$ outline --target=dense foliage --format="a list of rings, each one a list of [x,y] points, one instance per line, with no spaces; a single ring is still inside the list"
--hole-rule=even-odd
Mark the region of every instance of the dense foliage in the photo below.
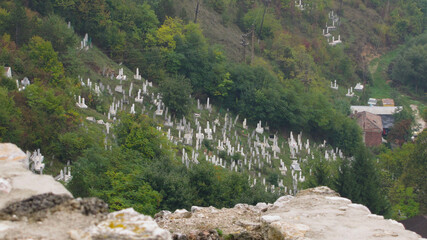
[[[396,219],[404,219],[415,216],[419,213],[425,213],[427,208],[426,196],[427,190],[426,186],[427,172],[426,165],[427,167],[427,140],[427,131],[424,131],[416,140],[414,143],[408,142],[398,149],[388,150],[379,155],[379,163],[381,178],[381,185],[386,192],[392,205],[392,217]]]
[[[395,85],[399,86],[406,86],[411,88],[417,93],[425,93],[427,90],[427,60],[425,56],[427,55],[427,33],[426,33],[414,39],[407,44],[407,47],[396,60],[392,67],[392,72],[391,76],[393,80]]]

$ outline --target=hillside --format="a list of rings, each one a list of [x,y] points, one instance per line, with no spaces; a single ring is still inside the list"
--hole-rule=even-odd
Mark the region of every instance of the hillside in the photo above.
[[[210,43],[221,45],[224,49],[227,57],[237,62],[241,61],[243,57],[242,48],[240,44],[242,32],[237,25],[233,23],[231,19],[226,22],[221,14],[214,11],[207,4],[200,0],[199,9],[197,22],[200,26],[204,35]],[[185,0],[178,4],[174,5],[175,11],[175,16],[182,17],[184,11],[185,15],[184,20],[189,21],[194,21],[195,15],[195,9],[197,5],[197,0]],[[228,8],[229,11],[236,11],[232,8]]]
[[[283,194],[293,195],[306,188],[327,185],[354,202],[367,205],[371,212],[400,220],[425,212],[426,206],[423,179],[425,136],[422,132],[415,142],[408,141],[412,135],[412,116],[407,97],[400,97],[400,90],[380,87],[387,84],[382,77],[392,61],[385,55],[376,69],[367,67],[373,56],[404,42],[403,34],[416,36],[423,31],[416,26],[425,19],[422,8],[414,13],[399,1],[388,6],[390,13],[381,11],[382,4],[363,1],[344,1],[341,10],[338,1],[307,2],[302,6],[295,5],[293,1],[273,1],[264,8],[262,1],[201,1],[197,24],[192,23],[195,1],[182,1],[180,5],[168,0],[155,2],[91,0],[84,8],[78,7],[83,2],[75,0],[66,4],[55,1],[39,2],[4,1],[0,4],[1,64],[5,66],[0,86],[0,141],[15,143],[30,153],[29,169],[50,174],[66,185],[73,195],[81,197],[99,197],[109,204],[111,211],[132,207],[139,212],[152,215],[163,209],[173,210],[195,206],[232,207],[238,203],[272,202]],[[405,109],[396,116],[396,126],[387,138],[390,144],[375,148],[365,148],[362,132],[355,120],[350,117],[350,105],[365,105],[369,97],[392,97]],[[249,32],[253,23],[255,28],[254,59],[250,61],[250,43],[246,48],[246,62],[242,62],[241,34]],[[413,92],[420,110],[424,111],[421,80],[401,82],[402,90]],[[423,34],[404,45],[415,53],[423,47]],[[358,82],[364,83],[366,90],[347,96],[349,88]],[[326,21],[333,35],[321,36]],[[402,21],[412,28],[399,28]],[[333,78],[340,87],[331,88]],[[421,172],[419,176],[408,174],[413,171]]]

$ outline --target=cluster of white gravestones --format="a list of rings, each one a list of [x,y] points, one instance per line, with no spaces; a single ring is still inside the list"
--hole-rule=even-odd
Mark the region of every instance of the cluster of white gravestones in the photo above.
[[[70,163],[68,161],[67,166],[65,166],[63,170],[61,168],[59,175],[53,178],[57,181],[62,181],[66,183],[69,183],[72,179]]]
[[[335,26],[335,21],[332,21],[332,25],[328,26],[328,23],[326,23],[326,30],[328,33],[332,31],[334,31],[338,28]]]
[[[196,147],[195,145],[196,150],[199,150],[200,145],[201,146],[204,139],[204,135],[201,131],[201,126],[199,126],[198,129],[198,133],[196,133]]]
[[[337,23],[339,23],[339,18],[337,14],[332,10],[333,11],[329,12],[328,16],[331,21],[332,19],[332,22]]]
[[[117,115],[117,112],[119,107],[119,103],[115,103],[114,100],[110,106],[108,114],[108,119],[111,119],[111,116],[113,116]]]
[[[135,97],[135,102],[139,103],[143,103],[143,96],[141,96],[141,89],[139,89],[137,95],[136,99]]]
[[[96,122],[96,119],[93,117],[90,116],[86,117],[86,119],[87,120],[94,123]]]
[[[295,194],[298,190],[298,183],[301,182],[305,182],[305,176],[302,175],[302,172],[298,165],[297,164],[295,159],[291,166],[291,173],[292,179],[293,191]],[[294,168],[297,169],[299,168],[299,170],[294,170]],[[292,193],[291,189],[289,193],[292,194]]]
[[[335,36],[332,36],[332,42],[328,37],[328,41],[329,45],[334,46],[342,43],[342,41],[340,37],[340,36],[339,34],[337,40],[335,40]]]
[[[332,11],[330,12],[329,13],[328,20],[331,20],[332,24],[333,25],[328,25],[328,21],[326,24],[326,28],[322,30],[322,33],[325,38],[326,36],[329,45],[334,46],[342,43],[342,41],[340,36],[339,34],[337,39],[335,39],[335,36],[330,33],[336,30],[337,30],[337,25],[339,25],[339,16]]]
[[[86,32],[85,36],[81,42],[81,44],[80,49],[83,50],[83,49],[87,51],[91,46],[91,43],[87,33]]]
[[[306,177],[302,175],[300,162],[306,163],[308,162],[308,158],[301,159],[297,160],[297,155],[302,154],[301,150],[306,150],[305,153],[310,156],[310,144],[308,138],[305,144],[303,144],[302,139],[302,132],[297,137],[296,141],[294,137],[291,131],[288,141],[290,152],[290,156],[292,163],[290,167],[293,184],[293,190],[294,194],[298,189],[298,182],[304,182]],[[323,144],[319,145],[319,149],[324,147],[325,155],[325,159],[329,161],[330,159],[335,161],[337,157],[344,158],[343,153],[337,147],[335,151],[326,149],[327,145],[325,140]],[[286,176],[288,169],[285,165],[281,159],[279,169],[282,174]],[[314,156],[311,152],[311,159],[314,160]],[[310,176],[311,174],[311,168],[310,170]]]
[[[346,96],[349,97],[353,97],[354,96],[353,87],[349,88],[347,93]]]
[[[94,91],[94,92],[98,97],[104,89],[104,87],[101,82],[99,86],[96,82],[94,85],[94,88],[92,89],[93,84],[89,77],[86,83],[84,82],[82,77],[79,76],[81,86],[89,88],[89,91]]]
[[[175,144],[182,144],[190,146],[194,149],[190,157],[183,148],[182,155],[182,162],[187,168],[192,164],[198,164],[199,154],[203,147],[203,140],[208,141],[214,150],[207,152],[206,148],[204,154],[207,161],[215,165],[235,171],[244,171],[248,170],[252,174],[254,185],[258,179],[262,179],[261,171],[267,166],[274,167],[273,159],[279,159],[280,163],[279,169],[285,177],[289,169],[292,170],[292,179],[296,179],[300,182],[304,181],[305,177],[301,175],[301,167],[298,162],[297,155],[301,157],[300,151],[305,147],[310,156],[310,147],[309,140],[303,145],[300,133],[296,140],[292,134],[288,140],[291,158],[293,161],[291,165],[287,166],[278,155],[285,152],[283,149],[284,143],[279,147],[279,138],[275,135],[271,135],[269,138],[262,135],[269,130],[267,126],[263,127],[261,121],[259,121],[256,128],[248,135],[242,133],[246,141],[239,134],[236,126],[239,118],[237,115],[234,119],[226,112],[222,125],[218,114],[213,116],[211,103],[209,97],[206,101],[206,105],[202,105],[198,99],[197,102],[199,112],[193,115],[193,122],[187,121],[184,117],[177,122],[168,112],[168,108],[163,104],[161,94],[150,93],[147,88],[152,86],[151,82],[144,80],[135,98],[131,98],[134,85],[133,81],[130,83],[129,94],[130,103],[126,98],[122,85],[115,85],[120,87],[117,92],[123,94],[123,99],[117,101],[113,96],[113,101],[110,106],[108,114],[108,120],[113,116],[117,116],[118,111],[126,110],[123,104],[130,104],[130,113],[135,114],[136,103],[143,103],[143,98],[148,97],[145,105],[154,110],[154,118],[158,120],[160,118],[164,127],[163,131],[169,140]],[[243,158],[242,160],[232,161],[230,163],[219,157],[222,151],[228,156],[232,156],[238,152]],[[265,181],[259,181],[259,184],[264,184],[267,189],[272,192],[276,191],[277,186],[281,192],[284,186],[286,192],[288,188],[283,183],[283,179],[280,180],[278,186],[271,185],[267,186]],[[201,123],[202,110],[207,110],[209,118],[205,122]],[[248,130],[247,120],[245,118],[242,125],[243,129]],[[110,124],[106,122],[107,134],[109,134]],[[289,188],[289,193],[296,191],[296,188]],[[123,81],[123,70],[121,69],[119,73]],[[138,81],[139,71],[139,69],[134,77]],[[309,160],[306,158],[299,161],[304,163]],[[106,150],[108,149],[106,136],[105,143]],[[246,148],[242,147],[247,140]],[[334,160],[332,153],[328,152],[328,156],[331,155]],[[110,85],[106,88],[111,92]],[[215,119],[212,123],[210,119]],[[310,158],[313,159],[313,153]],[[142,107],[144,112],[145,106]],[[298,177],[294,176],[299,173]],[[163,129],[159,126],[159,130]]]
[[[207,135],[207,138],[205,139],[209,140],[213,140],[212,133],[213,132],[211,128],[210,129],[209,121],[207,121],[207,126],[204,130],[205,134]]]
[[[327,160],[331,160],[336,161],[337,157],[341,158],[342,160],[344,157],[344,156],[341,150],[337,148],[336,148],[334,152],[334,149],[329,149],[331,150],[325,149],[325,157],[323,157]]]
[[[119,71],[119,73],[116,77],[116,79],[122,81],[122,80],[126,80],[128,78],[126,77],[128,76],[124,75],[124,71],[123,68],[120,68]]]
[[[134,100],[137,103],[143,103],[144,97],[141,95],[148,95],[147,86],[152,86],[152,83],[147,81],[145,81],[144,83],[143,81],[142,89],[138,89],[138,91],[137,95]],[[133,96],[132,95],[133,86],[133,82],[132,81],[129,90],[129,97]],[[123,92],[122,87],[123,86],[119,85],[115,87],[117,92]],[[158,99],[155,99],[155,103],[157,106],[157,103]],[[117,91],[117,87],[120,86],[118,90],[120,91]],[[137,70],[137,75],[138,73],[138,68]],[[134,77],[137,76],[136,74]],[[160,105],[159,107],[161,107]],[[160,114],[160,111],[159,112]]]
[[[274,157],[273,155],[274,159],[277,159],[278,158],[277,154],[281,152],[280,149],[280,147],[278,145],[278,139],[276,135],[274,135],[272,150],[274,155]]]
[[[92,83],[89,77],[87,80],[87,86],[91,91],[92,87]]]
[[[27,155],[25,160],[24,161],[24,166],[29,169],[33,172],[37,172],[40,174],[42,174],[45,167],[45,164],[43,163],[44,159],[44,156],[40,153],[40,149],[38,149],[32,153],[28,151],[27,151],[26,155]]]
[[[187,153],[186,152],[184,147],[182,150],[182,163],[188,168],[190,167],[190,163],[200,164],[199,163],[197,159],[199,154],[193,150],[191,158],[189,158]]]
[[[109,94],[109,95],[113,95],[113,92],[110,86],[108,84],[107,86],[107,90]]]
[[[245,118],[243,122],[243,129],[247,129],[246,130],[248,129],[247,123],[247,119]]]
[[[165,118],[164,126],[167,127],[172,128],[174,124],[171,119],[171,115],[167,115],[166,120]]]
[[[200,149],[204,139],[209,140],[213,140],[213,135],[216,131],[216,127],[220,125],[218,118],[214,122],[212,129],[209,121],[206,122],[206,128],[202,131],[203,128],[197,118],[195,118],[195,129],[197,129],[195,136],[196,138],[195,147],[196,151]],[[175,128],[178,130],[178,140],[186,144],[194,146],[192,140],[194,131],[191,127],[190,123],[186,123],[186,119],[182,118]],[[223,151],[227,150],[227,155],[232,155],[236,152],[243,152],[243,146],[237,143],[237,150],[233,147],[230,140],[223,130],[223,140],[218,139],[218,145],[217,147],[218,151]],[[207,157],[207,161],[220,166],[226,167],[226,162],[221,159],[216,157],[216,155],[212,155],[211,158]],[[231,121],[226,117],[225,119],[226,123],[224,126],[224,130],[227,130],[227,124],[229,127]],[[188,157],[183,152],[182,158],[184,163],[188,164]],[[237,171],[237,164],[230,164],[234,171]],[[181,139],[181,132],[185,130],[184,139]],[[172,138],[168,128],[168,137]],[[172,122],[169,116],[167,122]],[[235,121],[237,121],[237,117]],[[209,104],[206,105],[209,106]]]
[[[198,110],[202,110],[204,108],[202,108],[200,103],[200,99],[197,99],[197,108]]]
[[[354,89],[356,91],[363,91],[364,87],[360,82],[358,83],[357,83]]]
[[[288,139],[288,143],[290,151],[290,158],[292,159],[296,159],[296,154],[298,153],[299,147],[298,149],[298,144],[295,140],[293,136],[292,131],[290,134],[290,138]]]
[[[129,97],[132,97],[133,83],[132,81],[129,88]]]
[[[210,111],[211,111],[212,108],[209,102],[210,98],[209,100],[209,96],[207,99],[206,109]]]
[[[280,164],[279,169],[282,175],[286,176],[288,169],[287,167],[282,160],[281,158],[280,160]]]
[[[88,108],[88,107],[85,103],[85,98],[81,98],[80,94],[78,97],[78,99],[77,104],[76,102],[77,107],[84,109]]]
[[[335,90],[338,90],[338,87],[336,79],[333,84],[331,80],[331,88]]]
[[[105,121],[101,119],[97,120],[93,117],[92,116],[88,116],[87,118],[86,116],[86,120],[90,121],[88,122],[96,123],[100,125],[105,125],[106,129],[106,133],[107,135],[109,134],[109,130],[111,126],[112,125],[108,122],[103,122]]]
[[[310,5],[308,4],[304,4],[303,5],[302,0],[296,0],[295,3],[295,7],[300,10],[303,11]]]
[[[156,108],[155,115],[158,116],[162,116],[163,114],[163,110],[164,112],[163,108],[163,104],[161,100],[161,98],[156,104],[157,106],[157,110]]]
[[[130,111],[131,114],[135,114],[136,113],[135,108],[135,104],[132,104]]]
[[[255,131],[260,134],[263,134],[264,132],[264,130],[261,125],[261,121],[259,121],[259,124],[258,122],[257,127]]]
[[[22,91],[26,89],[26,87],[30,85],[31,84],[28,78],[26,77],[24,77],[21,81],[17,80],[16,81],[18,91]]]
[[[134,79],[137,80],[142,80],[142,78],[140,74],[139,73],[139,68],[136,68],[136,74],[134,75]]]
[[[97,96],[100,96],[101,92],[101,90],[100,86],[97,86],[99,85],[95,83],[95,86],[94,91]]]
[[[212,109],[212,105],[210,103],[210,99],[208,96],[205,108],[203,106],[200,102],[200,99],[197,99],[197,109],[200,110],[206,109],[206,111],[207,109],[210,113]]]

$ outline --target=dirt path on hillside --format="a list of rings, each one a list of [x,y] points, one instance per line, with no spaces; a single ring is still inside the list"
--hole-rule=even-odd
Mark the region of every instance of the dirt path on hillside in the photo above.
[[[417,130],[418,127],[420,127],[418,131],[415,131],[415,132],[417,135],[423,131],[426,127],[426,123],[422,118],[419,113],[418,106],[413,104],[410,105],[410,106],[412,110],[415,114],[415,119],[417,126],[413,129],[416,130]]]

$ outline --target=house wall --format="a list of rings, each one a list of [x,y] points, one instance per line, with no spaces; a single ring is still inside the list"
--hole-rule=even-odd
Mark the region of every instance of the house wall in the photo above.
[[[365,132],[364,136],[365,138],[365,142],[366,146],[378,146],[382,144],[382,132]]]

